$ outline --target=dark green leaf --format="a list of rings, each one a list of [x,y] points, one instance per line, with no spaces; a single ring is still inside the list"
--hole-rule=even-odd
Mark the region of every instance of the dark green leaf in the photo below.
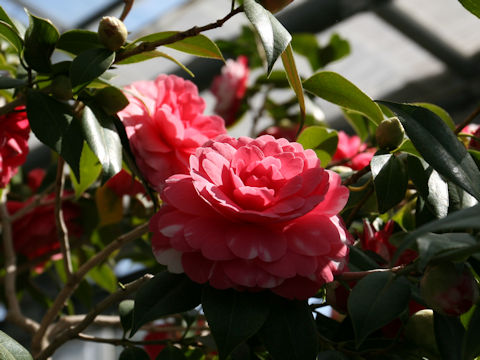
[[[25,79],[17,79],[9,77],[3,76],[1,77],[0,78],[0,89],[4,89],[17,88],[22,87],[27,85],[27,80]]]
[[[455,124],[453,120],[446,110],[434,104],[428,103],[424,103],[418,102],[420,103],[413,103],[412,105],[423,107],[433,112],[434,113],[445,122],[450,129],[455,130]]]
[[[284,51],[290,42],[292,37],[279,21],[266,9],[254,0],[244,0],[244,10],[247,17],[254,27],[260,38],[266,55],[267,63],[267,73],[270,73],[276,60]]]
[[[111,115],[115,114],[125,108],[129,103],[129,101],[121,90],[113,86],[107,86],[95,92],[94,98],[96,103],[108,114]]]
[[[28,13],[30,22],[25,34],[25,41],[24,58],[28,65],[38,72],[49,72],[51,68],[51,60],[50,58],[55,48],[56,43],[59,37],[58,31],[50,20],[40,18]]]
[[[480,18],[480,2],[479,4],[478,0],[459,0],[462,5],[469,11],[476,16]]]
[[[80,181],[76,179],[75,175],[71,172],[71,177],[72,185],[74,189],[77,200],[97,179],[101,172],[102,167],[99,161],[86,142],[84,142],[79,165],[80,171]]]
[[[281,54],[282,60],[286,73],[289,83],[291,87],[294,91],[297,97],[300,109],[301,118],[303,124],[305,122],[306,110],[304,94],[301,80],[299,75],[297,69],[295,62],[291,45],[288,45],[284,52]]]
[[[377,125],[383,120],[383,115],[378,105],[352,83],[338,74],[333,72],[325,71],[316,74],[304,81],[304,89],[321,98],[338,105],[365,115]]]
[[[309,62],[313,72],[317,70],[322,66],[319,59],[318,55],[319,47],[316,36],[314,34],[306,33],[301,33],[297,34],[293,34],[291,44],[295,52],[306,57]]]
[[[142,348],[136,347],[126,347],[121,353],[119,357],[119,360],[151,360],[149,355]]]
[[[464,338],[463,345],[463,360],[471,360],[480,355],[480,342],[478,341],[478,337],[480,333],[480,306],[477,305],[473,313],[470,318],[466,331]]]
[[[4,39],[10,43],[15,49],[18,53],[22,50],[23,46],[23,41],[13,27],[9,24],[5,22],[0,20],[0,37]]]
[[[100,42],[98,38],[98,33],[86,30],[76,30],[71,30],[64,33],[60,36],[56,45],[57,49],[65,51],[75,55],[77,55],[87,50],[94,48],[102,48],[104,47]]]
[[[314,360],[318,352],[318,344],[316,328],[311,311],[306,301],[300,301],[296,300],[290,301],[277,296],[272,296],[269,315],[259,334],[260,338],[273,358],[276,360]]]
[[[395,277],[392,273],[380,272],[368,275],[358,282],[352,290],[348,299],[348,311],[351,317],[355,333],[357,345],[359,345],[366,339],[369,334],[387,324],[398,316],[407,309],[411,291],[407,280],[402,277]]]
[[[128,299],[130,300],[124,300],[120,302],[118,309],[119,314],[123,330],[127,333],[132,327],[133,316],[134,304],[135,304],[134,300]]]
[[[446,316],[434,312],[434,330],[438,349],[443,359],[454,360],[461,360],[462,346],[465,330],[458,317]]]
[[[405,167],[403,161],[391,154],[380,154],[373,157],[370,163],[376,191],[379,212],[383,213],[399,203],[404,198],[408,183],[408,179]]]
[[[241,292],[234,290],[219,290],[206,286],[203,291],[202,296],[202,306],[218,349],[220,359],[226,359],[231,352],[239,345],[257,333],[265,322],[269,313],[268,298],[266,293],[257,293]]]
[[[33,359],[29,352],[16,341],[12,338],[2,331],[0,331],[0,359],[5,360],[31,360]]]
[[[324,351],[320,352],[317,358],[317,360],[349,360],[349,358],[347,356],[340,352],[332,350],[328,351]]]
[[[79,166],[83,145],[83,139],[81,127],[79,121],[73,118],[70,107],[66,104],[59,102],[45,94],[37,91],[29,90],[27,93],[27,114],[31,129],[38,139],[45,144],[61,155],[70,166],[78,180],[80,177]]]
[[[115,53],[104,48],[92,48],[81,53],[73,60],[70,71],[70,75],[72,87],[77,90],[95,79],[107,71],[114,61],[115,57]]]
[[[474,161],[463,145],[447,125],[434,113],[424,108],[416,106],[386,102],[381,102],[392,110],[399,118],[408,136],[424,159],[428,163],[441,175],[453,182],[467,191],[476,198],[480,200],[480,172]]]
[[[349,42],[342,38],[337,34],[332,34],[329,42],[326,46],[319,49],[318,54],[319,61],[322,67],[324,67],[330,63],[340,59],[346,56],[350,53],[350,46]]]
[[[155,360],[187,360],[187,359],[183,352],[179,349],[173,346],[166,346],[160,353],[156,358]]]
[[[408,156],[407,161],[408,173],[419,193],[424,199],[432,212],[437,218],[441,218],[447,216],[449,207],[449,199],[448,184],[440,176],[437,172],[424,161],[414,156]]]
[[[306,149],[313,149],[316,153],[320,160],[323,167],[325,167],[331,160],[337,148],[338,140],[337,132],[333,130],[324,127],[316,126],[311,126],[304,129],[299,136],[297,140]]]
[[[83,111],[81,122],[83,133],[88,144],[100,162],[102,166],[105,176],[108,178],[114,175],[120,171],[122,167],[122,150],[120,138],[116,130],[112,119],[107,115],[98,110],[94,113],[90,107],[86,106]]]
[[[195,77],[192,71],[179,61],[173,57],[163,52],[158,51],[154,49],[153,51],[145,52],[129,57],[117,63],[120,64],[129,64],[136,63],[148,60],[159,57],[162,57],[171,61],[175,63],[185,71],[192,77]]]
[[[14,23],[8,15],[0,5],[0,21],[2,21],[6,23],[12,27],[12,29],[14,29],[18,34],[18,31]]]
[[[193,282],[183,274],[177,275],[165,271],[158,274],[142,286],[135,297],[135,303],[131,336],[143,325],[148,322],[155,320],[163,316],[177,313],[189,310],[200,304],[202,286]]]

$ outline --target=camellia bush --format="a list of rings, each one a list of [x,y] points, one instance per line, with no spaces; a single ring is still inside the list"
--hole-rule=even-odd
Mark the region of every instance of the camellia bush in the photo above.
[[[474,359],[480,355],[480,310],[477,306],[480,268],[480,129],[472,123],[479,109],[457,125],[444,110],[433,104],[374,101],[343,76],[323,68],[349,54],[348,41],[334,34],[326,44],[319,44],[314,34],[290,34],[273,15],[293,0],[225,1],[226,16],[209,24],[197,24],[186,31],[166,31],[131,40],[123,23],[134,1],[126,1],[121,18],[104,17],[97,31],[70,30],[60,34],[52,22],[30,13],[26,29],[0,8],[0,96],[0,206],[2,245],[1,300],[6,308],[10,334],[0,331],[0,359],[46,360],[72,339],[119,346],[120,359],[231,359],[328,360],[351,359]],[[213,115],[205,112],[206,105],[193,81],[163,73],[151,81],[137,81],[121,89],[110,84],[111,69],[160,57],[178,64],[189,78],[191,71],[162,48],[226,62],[220,74],[212,80],[210,91],[216,100]],[[23,169],[31,131],[53,153],[48,167]],[[316,96],[339,106],[356,135],[332,129],[315,103]],[[236,39],[213,42],[203,33],[225,25],[233,16],[245,16],[249,21]],[[116,328],[118,339],[93,336],[89,326]],[[227,130],[241,120],[250,125],[250,133],[236,139]],[[301,79],[294,62],[296,57],[304,57],[311,75]],[[117,278],[117,263],[142,269]],[[478,4],[465,0],[461,4],[480,17]],[[40,310],[33,316],[28,308],[33,302]]]

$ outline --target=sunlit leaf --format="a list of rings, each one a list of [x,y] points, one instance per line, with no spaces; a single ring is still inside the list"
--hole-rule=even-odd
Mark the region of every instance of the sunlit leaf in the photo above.
[[[57,49],[65,51],[72,54],[77,55],[87,50],[94,48],[103,48],[103,46],[100,42],[98,38],[98,33],[86,30],[81,30],[77,29],[75,30],[71,30],[61,34],[56,45]]]
[[[15,340],[2,331],[0,331],[0,358],[3,360],[31,360],[33,359],[29,352]]]
[[[153,49],[153,51],[143,52],[139,54],[129,57],[117,63],[120,64],[131,64],[140,62],[160,57],[170,60],[176,64],[180,67],[192,77],[196,77],[195,76],[192,71],[179,61],[173,57],[163,52],[158,51]]]
[[[281,54],[283,64],[285,69],[288,80],[291,87],[294,91],[297,97],[300,109],[301,118],[303,123],[305,122],[306,110],[304,94],[301,80],[299,75],[297,69],[295,62],[291,45],[288,45],[284,52]]]
[[[17,52],[21,51],[23,47],[23,41],[18,34],[11,25],[5,22],[0,20],[0,37],[6,40],[7,41],[14,47]]]
[[[97,180],[101,172],[102,167],[98,159],[95,155],[90,148],[87,143],[84,143],[81,155],[79,167],[80,169],[80,182],[72,172],[71,177],[72,185],[75,191],[75,195],[77,199]]]

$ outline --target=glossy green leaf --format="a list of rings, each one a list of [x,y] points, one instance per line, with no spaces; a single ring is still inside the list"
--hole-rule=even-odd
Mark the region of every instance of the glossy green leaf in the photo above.
[[[311,310],[306,301],[301,301],[295,300],[291,301],[278,296],[272,296],[270,304],[270,313],[264,325],[258,334],[259,336],[274,360],[315,360],[318,352],[318,336]]]
[[[155,360],[187,360],[187,359],[183,352],[178,348],[170,345],[165,347],[156,358]]]
[[[86,142],[84,142],[79,165],[80,171],[80,182],[72,172],[71,177],[72,185],[74,189],[75,193],[75,197],[78,199],[98,178],[101,172],[102,167],[98,159],[90,148]]]
[[[24,57],[28,65],[38,72],[49,72],[51,69],[51,56],[55,48],[56,43],[59,38],[59,32],[51,22],[50,20],[41,18],[28,13],[29,17],[29,26],[25,32]]]
[[[434,113],[424,108],[416,106],[386,102],[381,102],[390,108],[399,118],[408,136],[426,162],[430,164],[438,173],[462,188],[478,199],[480,199],[480,172],[474,161],[463,145],[447,125]]]
[[[77,29],[75,30],[71,30],[61,34],[56,45],[57,49],[65,51],[74,55],[77,55],[87,50],[94,48],[102,48],[104,47],[100,42],[98,38],[98,33],[86,30],[81,30]]]
[[[305,122],[306,112],[306,108],[304,94],[301,80],[297,70],[293,53],[291,45],[288,45],[284,52],[281,54],[282,60],[289,83],[291,87],[294,91],[297,97],[300,109],[301,118],[303,123]]]
[[[0,20],[0,37],[6,40],[7,41],[14,47],[17,52],[21,51],[23,47],[23,41],[13,27],[9,24],[4,21]]]
[[[427,203],[430,210],[437,218],[441,218],[447,216],[449,208],[449,198],[448,185],[435,170],[424,161],[414,156],[408,156],[407,161],[407,165],[409,177],[413,182],[419,193]]]
[[[404,198],[408,183],[407,173],[403,161],[392,154],[386,153],[388,154],[376,154],[372,159],[370,163],[375,186],[379,212],[383,213],[395,206]]]
[[[469,11],[476,16],[480,18],[480,2],[479,4],[478,0],[459,0],[460,3]]]
[[[2,21],[6,23],[12,27],[12,29],[14,29],[18,34],[18,30],[16,28],[15,24],[2,7],[0,5],[0,21]]]
[[[410,139],[406,139],[400,146],[396,151],[403,152],[417,157],[418,158],[422,158],[422,157],[411,141]]]
[[[461,360],[462,346],[465,330],[458,317],[440,315],[434,311],[434,330],[438,349],[443,359],[454,360]]]
[[[173,314],[190,310],[199,305],[201,298],[201,285],[193,282],[183,274],[177,275],[165,271],[158,274],[143,285],[139,290],[135,298],[135,303],[131,336],[138,331],[139,328],[146,323],[157,319],[163,316]]]
[[[157,51],[156,49],[152,51],[144,52],[127,58],[117,63],[118,64],[131,64],[140,62],[160,57],[167,59],[175,63],[192,77],[196,77],[190,69],[189,69],[182,63],[173,57],[163,52]]]
[[[283,26],[270,12],[254,0],[244,0],[244,11],[247,17],[252,24],[259,36],[265,52],[267,63],[267,72],[268,74],[272,71],[273,66],[277,59],[285,50],[289,44],[292,38],[288,31]]]
[[[269,313],[268,298],[266,293],[260,293],[240,292],[236,290],[218,290],[208,286],[203,289],[202,298],[202,306],[220,355],[220,359],[226,359],[235,348],[258,332],[266,320]]]
[[[134,300],[128,299],[129,300],[124,300],[119,303],[119,305],[118,310],[122,326],[122,327],[126,333],[127,332],[132,328],[133,314],[134,304],[135,304]]]
[[[328,128],[317,126],[311,126],[304,129],[299,136],[297,140],[306,149],[313,149],[316,153],[320,160],[322,166],[325,167],[331,160],[336,150],[338,142],[338,137],[336,131]]]
[[[81,53],[73,60],[70,71],[70,75],[72,87],[77,90],[97,78],[110,68],[114,61],[115,57],[115,53],[104,48],[92,48]]]
[[[317,358],[317,360],[349,360],[349,358],[347,356],[340,352],[332,350],[328,350],[330,351],[324,351],[320,352]]]
[[[105,177],[108,178],[119,172],[122,168],[122,148],[120,139],[112,119],[100,110],[93,111],[89,106],[85,106],[82,116],[81,122],[82,128],[86,141],[100,162],[102,166]]]
[[[29,352],[15,340],[2,331],[0,329],[0,359],[5,360],[33,360],[33,359]]]
[[[303,82],[304,89],[321,98],[343,107],[360,113],[366,116],[377,125],[383,120],[383,115],[379,106],[352,83],[337,73],[327,71],[323,71],[316,74]]]
[[[319,47],[316,36],[310,33],[300,33],[298,34],[293,34],[291,43],[293,50],[297,53],[306,57],[309,62],[313,72],[317,70],[322,66],[318,57]]]
[[[352,290],[348,299],[348,309],[354,328],[357,345],[360,345],[367,337],[371,333],[392,321],[407,309],[411,291],[408,281],[403,277],[395,277],[393,273],[380,272],[368,275],[359,281]]]
[[[0,79],[0,89],[6,89],[23,87],[27,85],[27,80],[25,79],[18,79],[5,76],[1,76]]]
[[[480,306],[477,305],[473,313],[470,318],[468,324],[464,338],[463,345],[463,352],[462,360],[470,360],[480,355],[480,343],[478,340],[478,336],[480,333]]]
[[[429,103],[424,103],[420,102],[418,103],[412,103],[412,105],[423,107],[429,110],[434,113],[445,122],[450,129],[455,130],[456,127],[454,122],[449,113],[439,106]]]
[[[81,155],[83,147],[83,140],[82,132],[79,121],[73,118],[70,107],[67,104],[59,102],[45,94],[34,90],[27,91],[27,114],[31,129],[38,139],[58,153],[65,159],[77,178],[81,180],[79,167]]]
[[[129,101],[121,90],[113,86],[108,86],[103,88],[96,91],[94,97],[96,104],[100,106],[108,115],[113,115],[125,108],[129,103]]]
[[[352,127],[355,132],[360,138],[364,143],[370,135],[370,125],[373,123],[368,120],[368,118],[360,113],[350,110],[343,108],[341,108],[347,121]]]
[[[137,347],[127,347],[120,353],[119,360],[151,360],[150,357],[146,351],[141,348]]]

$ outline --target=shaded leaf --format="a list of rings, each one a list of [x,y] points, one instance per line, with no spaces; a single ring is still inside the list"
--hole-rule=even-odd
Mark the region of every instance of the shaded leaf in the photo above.
[[[105,184],[98,188],[95,193],[95,202],[98,210],[99,220],[99,227],[104,226],[120,222],[123,218],[123,205],[122,198],[116,195],[116,193]]]
[[[142,348],[136,347],[127,347],[122,351],[119,357],[119,360],[151,360],[149,355]]]
[[[480,332],[480,306],[476,305],[474,312],[471,315],[470,319],[466,328],[466,332],[464,337],[463,346],[463,352],[462,360],[470,360],[480,355],[480,343],[478,340],[478,335]]]
[[[304,89],[321,98],[338,105],[365,115],[377,125],[383,120],[383,115],[379,106],[352,83],[340,75],[336,73],[328,71],[324,71],[316,74],[303,82]]]
[[[61,34],[56,45],[57,49],[65,51],[75,55],[77,55],[87,50],[94,48],[105,48],[100,42],[98,38],[98,34],[92,31],[76,29],[77,30],[71,30]]]
[[[319,46],[315,35],[310,33],[298,33],[292,35],[291,45],[294,51],[299,54],[305,56],[309,62],[313,72],[317,70],[322,66],[320,62],[318,54],[319,50]]]
[[[265,322],[269,313],[268,296],[265,292],[261,293],[240,292],[232,289],[224,290],[218,290],[206,285],[203,290],[202,297],[202,306],[220,355],[220,359],[226,359],[231,352],[239,345],[257,333]]]
[[[115,58],[115,52],[102,48],[93,48],[80,53],[72,62],[70,72],[70,77],[73,89],[78,91],[83,86],[94,80],[108,70],[113,63]]]
[[[156,358],[155,360],[185,360],[187,359],[183,352],[179,349],[176,347],[170,345],[165,347]]]
[[[92,280],[100,287],[110,293],[116,292],[117,288],[117,278],[113,270],[109,265],[105,264],[98,265],[88,272],[87,276]]]
[[[152,51],[144,52],[127,58],[117,63],[120,64],[131,64],[140,62],[148,60],[155,58],[160,57],[170,60],[176,64],[180,67],[192,77],[196,77],[195,76],[192,71],[182,63],[173,57],[163,52],[158,51],[154,50]]]
[[[0,329],[0,358],[3,360],[33,360],[33,359],[29,352],[15,340],[2,331]]]
[[[424,103],[418,102],[420,103],[413,103],[412,105],[423,107],[433,112],[434,113],[445,122],[450,129],[455,130],[456,127],[454,122],[449,113],[439,106],[429,103]]]
[[[454,360],[461,360],[462,346],[465,330],[458,317],[440,315],[434,311],[434,330],[438,349],[443,359]]]
[[[101,172],[102,167],[97,158],[90,148],[87,143],[84,142],[82,151],[80,159],[79,169],[80,173],[80,182],[73,173],[70,174],[71,176],[72,185],[74,189],[77,200],[97,179]]]
[[[306,110],[305,100],[303,90],[302,83],[299,75],[297,69],[295,62],[291,45],[288,45],[284,52],[281,54],[282,60],[286,73],[289,83],[291,87],[294,91],[297,97],[300,109],[301,118],[303,124],[305,122]]]
[[[9,24],[4,21],[0,20],[0,37],[4,39],[10,43],[15,49],[18,53],[22,50],[23,46],[23,41],[13,27]]]
[[[313,149],[316,153],[321,162],[321,165],[324,167],[330,162],[336,150],[338,142],[338,137],[336,131],[328,128],[317,126],[310,126],[303,130],[299,136],[297,140],[306,149]]]
[[[107,115],[111,115],[115,114],[125,108],[129,103],[129,101],[121,90],[113,86],[107,86],[96,91],[94,97],[96,103],[104,110]]]
[[[342,108],[342,110],[346,119],[353,129],[363,142],[367,140],[370,135],[370,131],[369,127],[371,123],[368,118],[360,113],[350,110]]]
[[[288,31],[283,26],[270,12],[254,0],[244,0],[244,11],[247,17],[254,27],[260,38],[264,49],[267,61],[267,73],[270,73],[276,60],[285,50],[289,44],[292,38]]]
[[[128,299],[129,300],[124,300],[120,302],[118,309],[119,314],[122,326],[124,332],[128,332],[131,328],[132,327],[133,315],[134,304],[135,304],[134,300]]]
[[[22,87],[27,85],[27,80],[25,79],[18,79],[5,76],[1,76],[0,79],[0,89],[4,89],[17,88]]]
[[[324,351],[320,352],[317,358],[317,360],[349,360],[349,358],[347,356],[340,352],[332,350],[328,350],[330,351]]]

